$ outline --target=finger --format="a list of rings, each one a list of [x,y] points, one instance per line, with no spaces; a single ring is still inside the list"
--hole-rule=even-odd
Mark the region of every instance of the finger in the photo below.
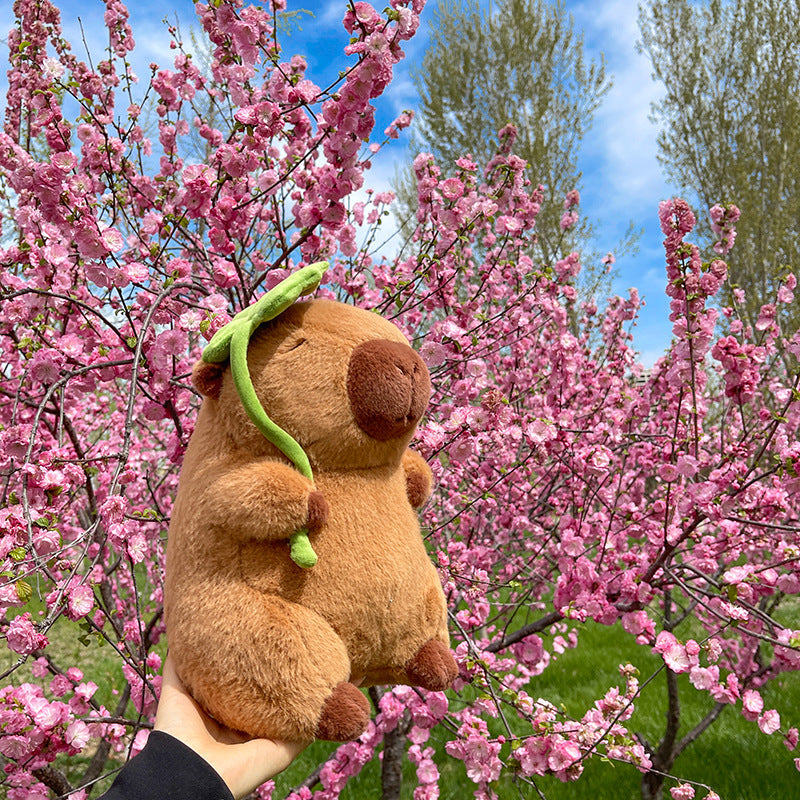
[[[163,665],[161,689],[158,706],[156,711],[155,728],[158,729],[164,724],[165,716],[169,709],[170,697],[181,684],[176,672],[173,661],[168,653]]]
[[[191,696],[178,676],[172,659],[168,654],[163,667],[161,692],[155,718],[155,729],[169,733],[199,751],[205,737],[218,738],[218,724],[208,716]]]
[[[162,698],[164,693],[173,694],[188,695],[188,692],[180,679],[175,668],[174,662],[170,654],[168,653],[163,665],[162,674]]]

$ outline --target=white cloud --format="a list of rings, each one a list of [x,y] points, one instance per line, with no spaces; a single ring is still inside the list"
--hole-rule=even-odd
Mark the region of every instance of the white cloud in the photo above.
[[[664,285],[662,236],[657,219],[658,202],[674,193],[665,180],[657,156],[657,126],[649,120],[652,103],[660,98],[662,89],[651,77],[649,58],[635,49],[639,36],[637,3],[632,0],[566,0],[566,10],[573,15],[576,31],[583,31],[587,55],[597,58],[604,52],[608,72],[613,78],[613,85],[595,116],[594,126],[584,141],[581,166],[584,172],[582,207],[598,228],[598,249],[614,248],[631,220],[637,229],[644,229],[638,253],[618,259],[619,278],[614,284],[614,290],[623,294],[628,286],[635,285],[646,300],[635,331],[635,346],[641,350],[643,363],[650,366],[669,344],[671,334]]]
[[[385,105],[388,102],[393,110],[395,116],[407,109],[415,109],[417,102],[417,95],[412,81],[407,71],[400,69],[396,66],[394,79],[385,92],[382,99]]]
[[[587,50],[594,55],[605,54],[609,73],[613,75],[613,84],[596,115],[592,132],[593,152],[600,159],[597,167],[605,179],[602,183],[613,188],[612,202],[631,204],[637,201],[651,202],[653,197],[665,191],[665,183],[657,157],[657,126],[650,121],[651,106],[663,93],[661,86],[652,80],[649,58],[637,52],[636,45],[639,35],[636,4],[627,0],[604,0],[603,2],[568,4],[568,9],[573,11],[577,28],[585,29]]]
[[[396,166],[403,163],[404,151],[401,142],[391,141],[373,157],[371,168],[364,173],[365,185],[351,195],[350,205],[360,201],[366,204],[369,199],[367,188],[376,193],[393,191],[392,183],[395,176]],[[383,256],[390,257],[395,254],[403,243],[398,227],[396,218],[390,206],[388,215],[382,217],[379,231],[372,249],[372,254],[376,261]]]
[[[315,24],[319,24],[325,26],[340,26],[347,6],[340,0],[330,0],[325,5],[321,12],[315,10]]]

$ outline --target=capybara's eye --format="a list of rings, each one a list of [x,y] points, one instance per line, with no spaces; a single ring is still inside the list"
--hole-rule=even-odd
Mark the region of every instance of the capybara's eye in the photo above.
[[[280,349],[280,353],[286,353],[291,352],[295,350],[307,342],[307,339],[304,337],[299,337],[292,340],[287,341]]]

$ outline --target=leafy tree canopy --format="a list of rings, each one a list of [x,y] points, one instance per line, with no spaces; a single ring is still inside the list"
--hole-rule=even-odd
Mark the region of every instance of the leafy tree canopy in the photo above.
[[[697,4],[684,0],[653,0],[640,8],[641,47],[651,58],[654,77],[663,83],[667,93],[654,107],[654,117],[662,126],[658,141],[660,157],[668,175],[681,189],[695,192],[705,207],[735,199],[741,211],[736,246],[729,258],[731,282],[725,289],[723,301],[742,304],[743,316],[753,324],[758,323],[762,304],[771,303],[788,271],[799,264],[800,234],[797,223],[800,216],[800,141],[795,133],[800,127],[800,3],[796,0],[738,0]],[[797,306],[783,306],[783,312],[796,328],[800,318]]]

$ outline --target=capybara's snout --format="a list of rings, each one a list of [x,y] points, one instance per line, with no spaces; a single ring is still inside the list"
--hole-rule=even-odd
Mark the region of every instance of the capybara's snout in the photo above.
[[[350,405],[357,424],[369,436],[380,441],[385,441],[405,435],[412,430],[422,415],[429,401],[431,388],[428,370],[418,354],[406,344],[388,340],[376,339],[362,343],[353,350],[349,362],[347,378],[347,389]]]

